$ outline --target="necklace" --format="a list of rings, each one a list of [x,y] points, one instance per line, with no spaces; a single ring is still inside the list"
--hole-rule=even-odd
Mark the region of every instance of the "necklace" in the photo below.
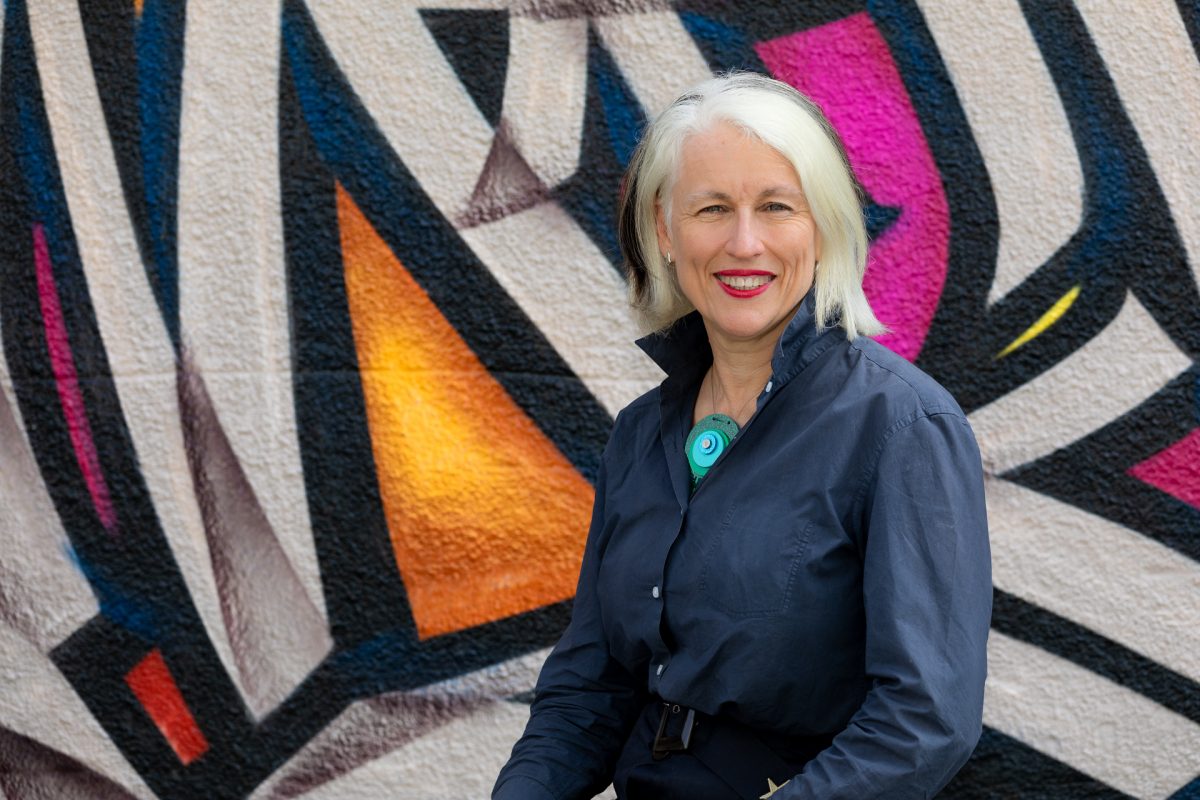
[[[691,486],[693,492],[710,469],[740,431],[738,423],[728,415],[716,412],[715,389],[715,374],[710,379],[710,397],[714,413],[707,415],[695,424],[688,435],[685,445],[685,451],[692,477]],[[749,400],[734,412],[739,416],[749,404]]]
[[[715,387],[716,381],[714,369],[711,374],[710,385],[710,399],[714,415],[719,415],[717,411],[717,406],[715,396]],[[733,419],[740,418],[750,403],[757,397],[753,395],[742,404],[735,412],[732,418],[727,415],[720,415]]]

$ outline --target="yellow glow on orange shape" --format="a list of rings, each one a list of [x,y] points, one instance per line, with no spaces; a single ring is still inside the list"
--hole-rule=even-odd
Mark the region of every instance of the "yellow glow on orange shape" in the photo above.
[[[501,387],[398,260],[342,186],[338,186],[338,210],[346,286],[378,479],[391,540],[421,638],[468,628],[566,599],[573,594],[594,490]]]

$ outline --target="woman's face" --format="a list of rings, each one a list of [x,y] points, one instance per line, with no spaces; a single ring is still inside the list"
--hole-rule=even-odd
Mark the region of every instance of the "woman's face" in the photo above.
[[[778,151],[723,121],[710,130],[688,138],[683,145],[677,179],[671,191],[671,219],[667,220],[661,206],[657,209],[658,238],[661,251],[672,255],[680,289],[703,316],[710,337],[716,337],[729,345],[766,339],[773,343],[812,284],[815,264],[821,252],[818,233],[796,172]]]

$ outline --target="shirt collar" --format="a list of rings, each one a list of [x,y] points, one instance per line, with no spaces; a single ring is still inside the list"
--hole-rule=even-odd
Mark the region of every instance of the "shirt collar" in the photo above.
[[[713,359],[705,327],[699,312],[694,311],[681,318],[665,331],[649,335],[637,340],[637,344],[671,378],[686,378],[689,374],[707,369]],[[777,342],[772,360],[773,383],[778,386],[795,376],[845,333],[836,324],[818,333],[815,316],[815,290],[810,288]]]

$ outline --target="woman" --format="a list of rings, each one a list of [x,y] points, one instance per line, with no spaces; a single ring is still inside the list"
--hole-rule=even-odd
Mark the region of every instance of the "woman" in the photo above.
[[[934,795],[968,759],[980,733],[991,597],[990,564],[979,454],[963,413],[945,390],[906,361],[864,336],[882,331],[861,290],[867,248],[860,200],[841,143],[817,107],[787,85],[751,73],[712,78],[681,97],[652,123],[628,167],[619,230],[635,309],[655,333],[638,343],[668,373],[664,382],[619,413],[604,457],[571,623],[542,670],[527,729],[496,783],[495,799],[590,798],[612,780],[620,798],[839,798],[925,798]]]

